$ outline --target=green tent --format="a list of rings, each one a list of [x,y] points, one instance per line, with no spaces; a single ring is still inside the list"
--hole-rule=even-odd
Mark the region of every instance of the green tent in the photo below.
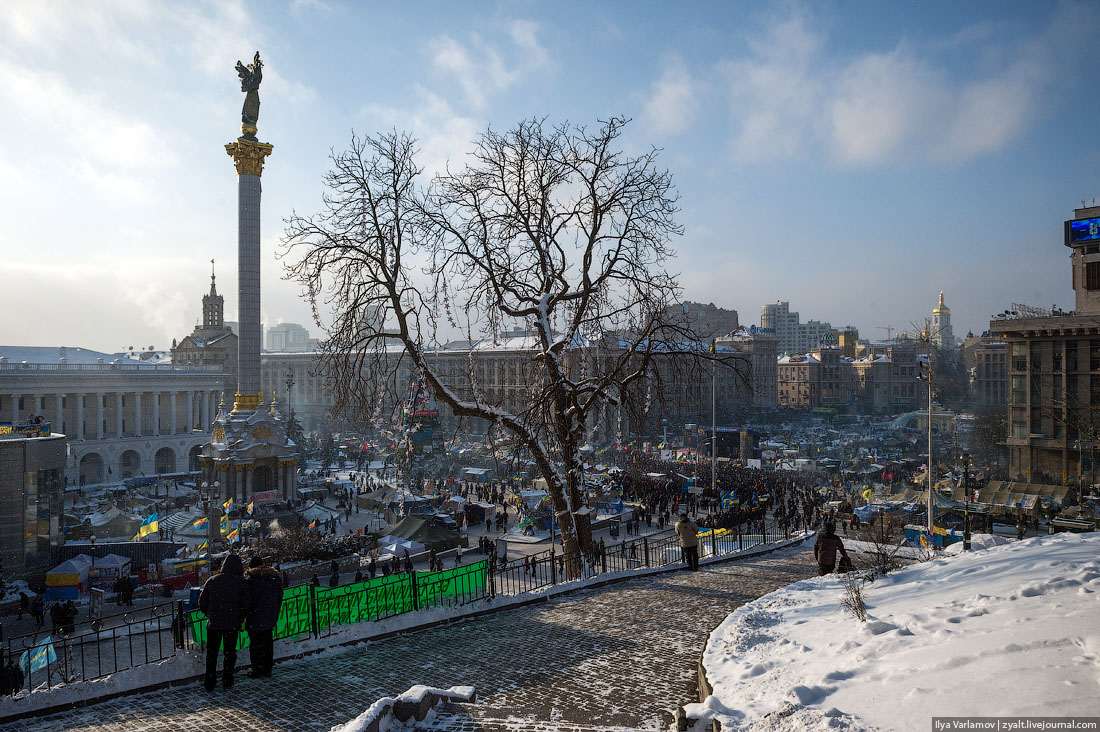
[[[459,532],[442,525],[432,523],[430,518],[407,516],[386,533],[393,536],[418,542],[430,549],[441,551],[457,546],[462,542]]]

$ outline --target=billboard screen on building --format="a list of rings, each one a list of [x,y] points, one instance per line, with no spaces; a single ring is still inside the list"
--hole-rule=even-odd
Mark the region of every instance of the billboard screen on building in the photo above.
[[[1100,242],[1100,218],[1089,218],[1068,221],[1065,223],[1066,241],[1066,245],[1071,245],[1084,242],[1095,241]]]

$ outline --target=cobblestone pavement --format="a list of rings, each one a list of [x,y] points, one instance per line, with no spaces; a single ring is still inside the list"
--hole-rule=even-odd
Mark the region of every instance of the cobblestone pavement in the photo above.
[[[240,679],[232,691],[209,694],[198,684],[131,696],[62,714],[4,724],[6,732],[62,732],[91,729],[120,732],[323,732],[356,716],[381,697],[398,694],[415,684],[475,686],[479,702],[446,707],[420,730],[583,732],[594,730],[653,730],[666,728],[677,705],[694,700],[696,661],[708,633],[733,609],[769,591],[812,574],[813,561],[808,550],[802,549],[706,567],[698,573],[678,572],[627,581],[448,626],[349,648],[341,653],[278,665],[273,680]]]

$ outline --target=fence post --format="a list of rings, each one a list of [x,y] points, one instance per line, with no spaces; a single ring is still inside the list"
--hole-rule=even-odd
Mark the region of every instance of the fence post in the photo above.
[[[785,537],[788,541],[790,538],[790,526],[789,522],[785,521],[784,520],[784,525]]]
[[[310,613],[311,631],[314,637],[319,637],[319,628],[316,598],[315,585],[309,584],[308,596]]]
[[[643,536],[644,556],[645,566],[648,567],[650,566],[650,559],[648,541],[648,536]]]
[[[601,546],[600,556],[601,560],[601,573],[607,573],[606,546]]]
[[[185,619],[182,600],[177,600],[176,619],[176,647],[182,649],[184,646],[185,628]]]
[[[551,547],[550,552],[550,564],[551,584],[557,584],[557,577],[556,579],[557,572],[555,558],[555,551],[553,547]]]
[[[717,556],[717,550],[716,533],[717,529],[712,527],[710,531],[711,533],[712,556]]]
[[[488,566],[488,571],[490,583],[490,597],[495,599],[496,593],[496,580],[495,563],[491,561]]]
[[[413,607],[414,611],[419,611],[420,606],[417,588],[417,573],[414,571],[410,572]]]
[[[742,527],[740,523],[737,523],[737,529],[738,551],[743,550],[743,540]]]

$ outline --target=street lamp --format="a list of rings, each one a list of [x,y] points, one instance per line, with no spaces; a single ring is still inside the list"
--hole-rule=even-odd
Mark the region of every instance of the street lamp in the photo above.
[[[964,500],[964,540],[963,547],[965,551],[971,550],[971,522],[969,514],[970,491],[969,484],[969,473],[972,463],[972,459],[969,453],[964,452],[960,459],[963,466],[964,475],[963,478]]]
[[[290,409],[291,403],[291,392],[295,382],[292,371],[288,370],[285,382],[287,389],[287,403],[288,409]]]

